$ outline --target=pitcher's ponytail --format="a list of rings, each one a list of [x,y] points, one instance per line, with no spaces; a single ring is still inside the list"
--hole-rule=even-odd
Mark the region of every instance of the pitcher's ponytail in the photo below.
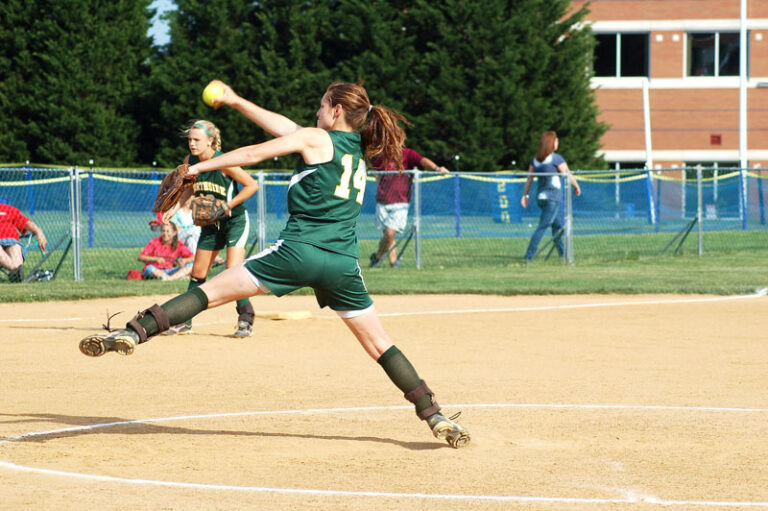
[[[385,107],[371,104],[367,92],[363,86],[359,84],[336,82],[329,86],[326,93],[331,105],[341,104],[345,111],[347,123],[352,127],[360,130],[366,158],[370,161],[377,157],[382,156],[388,161],[392,161],[398,170],[402,170],[402,148],[405,142],[406,135],[399,123],[409,124],[405,117]]]

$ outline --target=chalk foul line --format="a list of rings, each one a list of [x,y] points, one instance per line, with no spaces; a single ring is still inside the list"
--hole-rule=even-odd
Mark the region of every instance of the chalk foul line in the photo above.
[[[400,316],[429,315],[483,313],[524,312],[575,309],[645,305],[653,305],[687,303],[700,303],[750,299],[768,296],[768,288],[762,288],[751,294],[743,295],[691,298],[685,298],[665,300],[626,301],[618,302],[606,302],[583,304],[550,305],[525,307],[476,309],[463,309],[432,311],[414,311],[394,313],[380,313],[379,316],[395,317]]]

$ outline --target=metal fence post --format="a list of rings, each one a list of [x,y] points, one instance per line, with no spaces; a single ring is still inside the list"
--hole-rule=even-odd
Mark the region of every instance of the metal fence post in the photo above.
[[[27,192],[27,196],[28,208],[30,216],[34,216],[35,211],[35,207],[34,190],[32,180],[33,182],[29,159],[28,161],[27,159],[26,164],[27,173],[26,171],[26,178],[28,182]]]
[[[414,217],[415,239],[415,248],[416,268],[421,269],[421,245],[420,241],[421,227],[420,229],[421,221],[421,186],[420,169],[415,167],[414,171]]]
[[[456,237],[461,237],[461,213],[460,190],[460,180],[461,178],[459,173],[460,167],[460,155],[456,154],[454,157],[454,169],[455,173],[454,188],[454,204]]]
[[[653,194],[653,182],[652,171],[648,168],[647,173],[646,187],[649,210],[649,222],[652,226],[656,224],[656,217],[655,202]]]
[[[70,206],[71,234],[73,250],[73,278],[75,282],[83,280],[81,275],[80,254],[81,245],[80,242],[80,210],[81,206],[80,193],[80,182],[79,167],[69,168],[70,184]]]
[[[81,264],[82,248],[81,226],[82,218],[82,180],[79,167],[75,166],[75,176],[76,220],[76,242],[72,242],[76,250],[74,259],[75,263],[75,281],[82,281],[83,279]]]
[[[697,197],[698,241],[698,255],[703,256],[703,217],[702,213],[703,205],[703,188],[702,169],[701,165],[697,165],[696,169],[697,183]]]
[[[765,225],[766,223],[765,206],[763,190],[762,175],[759,164],[755,166],[755,176],[757,184],[758,189],[758,193],[759,215],[761,225]]]
[[[615,180],[615,209],[616,207],[615,217],[616,219],[620,218],[620,171],[619,164],[620,163],[616,162],[615,167],[615,173],[616,171]]]
[[[73,262],[76,258],[77,246],[75,242],[76,237],[75,226],[76,221],[75,210],[75,201],[74,168],[70,167],[68,170],[69,176],[69,201],[70,223],[70,234],[73,245]],[[75,279],[77,273],[76,268],[72,278]]]
[[[260,252],[266,248],[266,230],[267,226],[266,203],[266,196],[264,171],[259,171],[257,179],[258,183],[257,200],[258,200],[257,209],[257,242],[258,252]]]
[[[681,179],[681,219],[685,220],[686,216],[686,201],[687,171],[687,167],[684,166],[682,170]]]
[[[565,192],[565,234],[566,238],[565,249],[565,259],[568,264],[573,264],[574,260],[573,254],[572,225],[573,210],[572,203],[572,197],[571,174],[569,170],[565,179],[566,183]]]
[[[461,194],[460,189],[460,183],[461,175],[455,172],[454,177],[454,204],[455,226],[456,237],[458,238],[461,237],[461,205],[460,198]]]
[[[94,171],[94,161],[92,158],[89,162],[90,168],[88,176],[87,200],[88,214],[88,248],[93,248],[94,246],[95,233],[94,229],[95,223],[95,185],[93,173]]]
[[[743,168],[740,171],[740,211],[742,223],[742,229],[745,230],[747,229],[748,212],[748,192],[747,173],[747,169]]]
[[[656,188],[655,214],[656,223],[655,224],[656,228],[655,231],[660,233],[661,225],[661,195],[662,191],[663,179],[657,179]],[[656,176],[660,175],[658,172]]]

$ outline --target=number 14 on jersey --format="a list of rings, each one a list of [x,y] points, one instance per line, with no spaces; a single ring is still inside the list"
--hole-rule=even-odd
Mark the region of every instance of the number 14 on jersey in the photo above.
[[[361,158],[353,177],[353,156],[350,154],[345,154],[341,159],[343,170],[339,184],[335,187],[334,195],[347,200],[350,196],[350,179],[352,182],[352,187],[358,190],[355,199],[357,203],[362,204],[366,185],[366,165],[364,159]]]

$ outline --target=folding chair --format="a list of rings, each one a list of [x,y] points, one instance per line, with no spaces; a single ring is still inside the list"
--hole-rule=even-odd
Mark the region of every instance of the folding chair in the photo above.
[[[657,255],[658,256],[662,255],[679,239],[677,246],[674,252],[674,256],[678,254],[683,244],[686,240],[691,231],[698,221],[698,216],[696,216],[684,226],[682,230],[675,235],[672,239]]]
[[[415,233],[415,226],[412,225],[411,227],[405,230],[401,236],[392,247],[379,258],[371,263],[370,267],[377,267],[382,261],[387,260],[390,253],[394,250],[398,250],[399,254],[395,263],[396,264],[400,262],[404,254],[406,249]],[[403,248],[400,248],[401,244]]]
[[[27,273],[23,264],[20,273],[21,282],[48,281],[55,279],[72,245],[71,233],[66,233],[54,244],[50,244],[46,253],[36,265]],[[59,258],[54,270],[41,269],[42,265],[51,258],[58,248],[62,246],[66,241],[66,246]],[[25,254],[31,245],[34,235],[30,233],[21,236],[19,241],[22,243]],[[9,269],[2,268],[0,271],[0,282],[5,281],[12,281]]]
[[[545,244],[541,246],[534,256],[534,258],[544,251],[551,243],[551,246],[545,257],[545,262],[549,259],[553,252],[556,248],[556,243],[562,236],[564,232],[564,228],[560,228]]]
[[[41,281],[47,281],[54,280],[60,270],[64,260],[72,246],[72,242],[71,233],[67,232],[52,246],[48,246],[48,251],[30,272],[24,280],[24,282]],[[67,244],[59,258],[54,270],[41,270],[42,265],[56,252],[56,250],[65,243]]]

